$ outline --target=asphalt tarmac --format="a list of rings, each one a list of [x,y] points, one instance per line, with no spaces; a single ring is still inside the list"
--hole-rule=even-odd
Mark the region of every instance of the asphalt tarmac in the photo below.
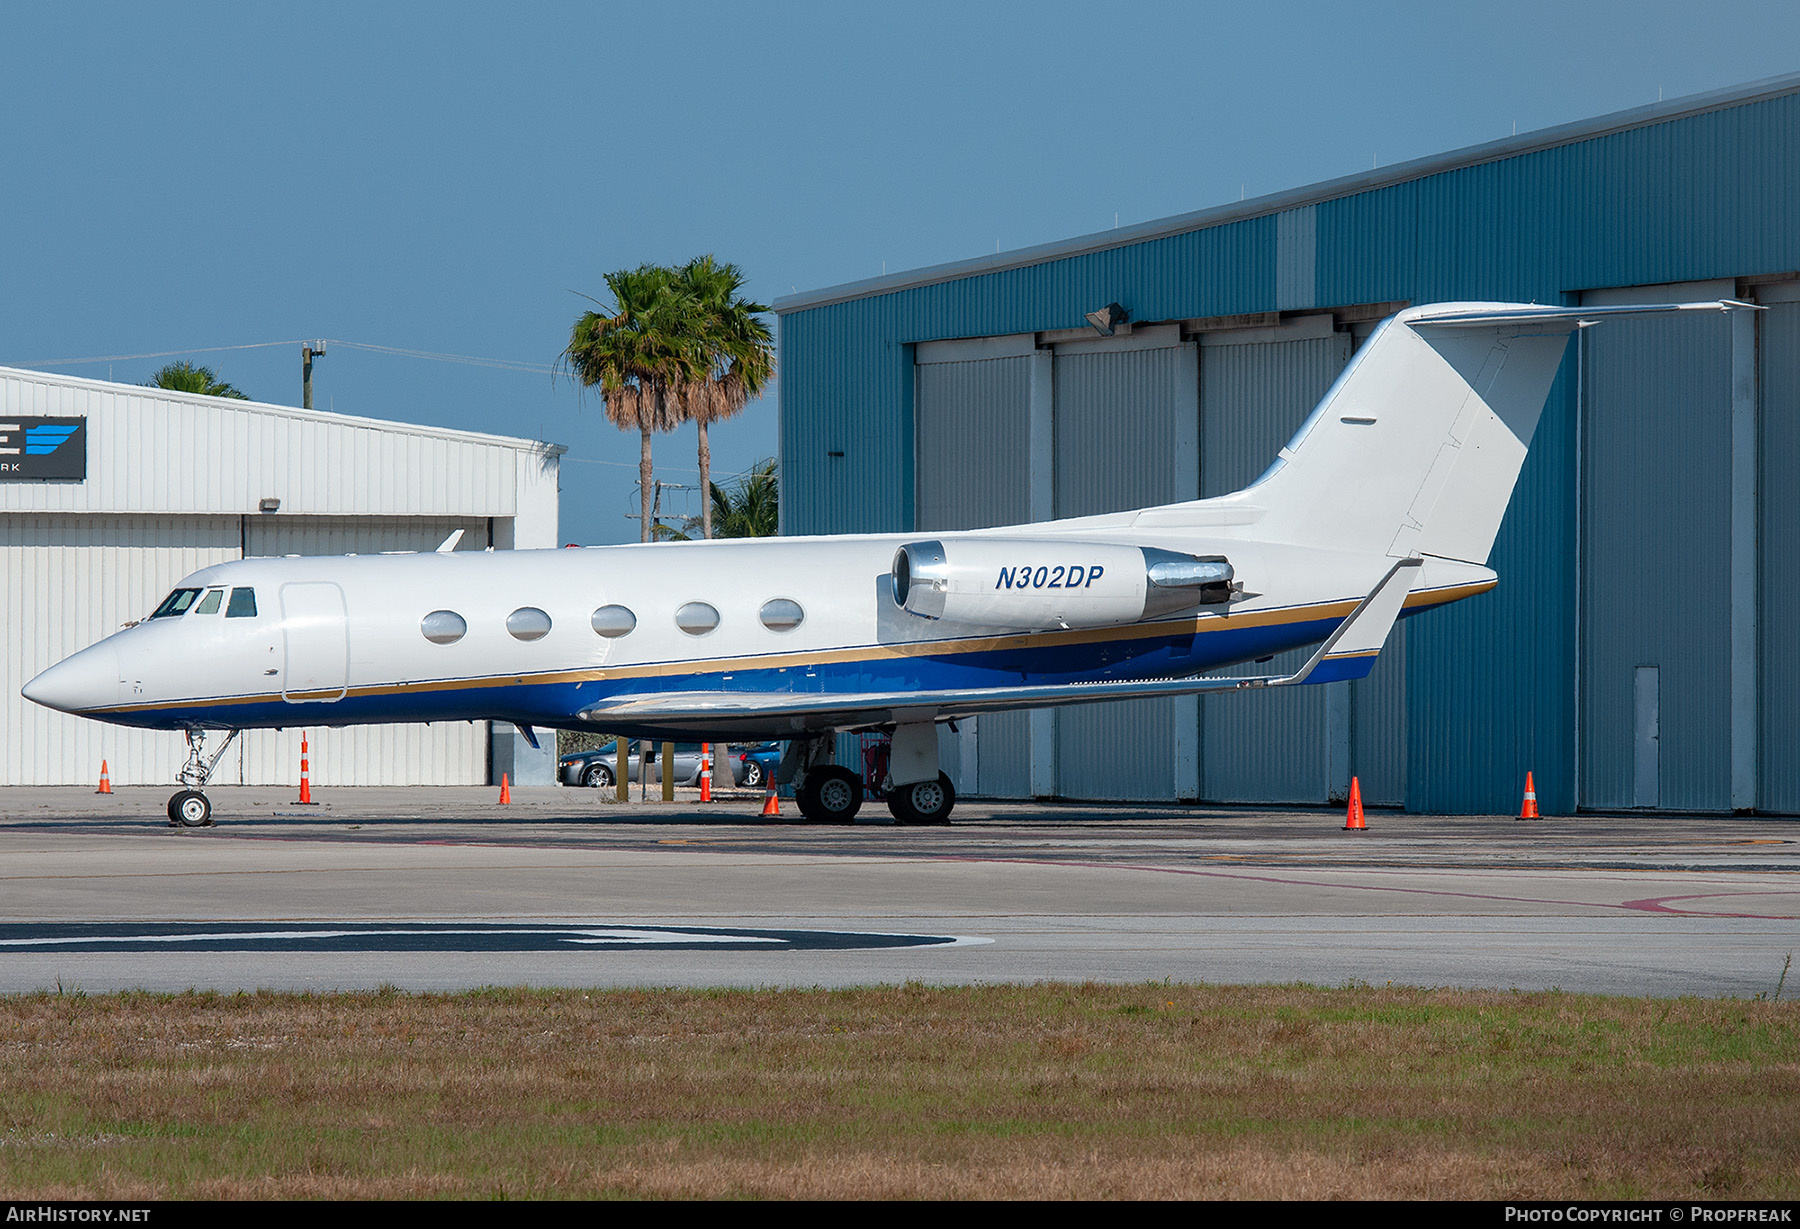
[[[296,807],[291,788],[216,788],[214,828],[170,829],[162,812],[170,789],[130,787],[104,797],[79,788],[0,789],[0,990],[462,989],[487,985],[794,986],[1066,980],[1425,985],[1723,997],[1800,993],[1800,969],[1782,985],[1785,963],[1800,946],[1800,821],[1677,816],[1441,817],[1370,811],[1367,832],[1345,833],[1341,813],[1131,805],[961,802],[950,828],[895,828],[878,802],[852,827],[803,825],[787,801],[781,820],[759,819],[760,798],[618,805],[596,790],[522,789],[502,808],[489,788],[317,789],[318,807]]]

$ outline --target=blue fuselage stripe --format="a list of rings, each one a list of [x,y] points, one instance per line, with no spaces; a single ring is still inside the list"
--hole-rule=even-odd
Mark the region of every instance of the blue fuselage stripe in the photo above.
[[[151,728],[228,728],[497,719],[544,727],[575,725],[578,713],[626,696],[725,689],[778,696],[882,693],[1088,683],[1189,676],[1324,640],[1342,620],[1333,618],[1291,622],[1097,642],[883,657],[776,668],[738,669],[639,677],[497,685],[485,680],[458,686],[410,689],[398,682],[372,694],[352,694],[327,702],[294,703],[276,700],[221,700],[105,713],[106,721]]]

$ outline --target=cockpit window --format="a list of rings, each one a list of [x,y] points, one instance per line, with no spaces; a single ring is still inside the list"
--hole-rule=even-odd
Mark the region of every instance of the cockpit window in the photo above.
[[[183,588],[173,591],[153,612],[149,618],[173,617],[185,614],[193,605],[202,592],[201,588]]]
[[[212,589],[207,591],[205,595],[195,609],[195,614],[208,615],[217,613],[223,600],[224,589]]]
[[[245,587],[233,588],[226,612],[226,618],[253,618],[257,616],[257,609],[254,589]]]

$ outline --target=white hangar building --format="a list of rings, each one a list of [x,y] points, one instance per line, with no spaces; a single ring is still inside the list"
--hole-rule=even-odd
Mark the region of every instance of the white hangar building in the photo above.
[[[179,734],[129,729],[56,713],[24,700],[19,690],[35,673],[149,613],[183,576],[203,567],[244,557],[432,550],[460,528],[459,550],[557,546],[559,446],[521,439],[398,423],[0,367],[0,777],[0,784],[93,784],[105,759],[115,784],[171,783],[186,753]],[[509,771],[514,783],[553,783],[554,740],[533,752],[509,725],[460,722],[310,730],[311,774],[315,785],[484,784]],[[298,783],[301,727],[245,732],[218,765],[216,784]]]

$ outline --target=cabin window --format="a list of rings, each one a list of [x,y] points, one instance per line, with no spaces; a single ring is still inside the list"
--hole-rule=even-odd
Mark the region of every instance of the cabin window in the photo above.
[[[198,588],[183,588],[173,591],[155,610],[149,618],[173,617],[186,614],[203,591]]]
[[[685,633],[697,636],[704,635],[715,629],[720,621],[719,612],[712,605],[702,602],[689,602],[680,607],[675,614],[676,625]]]
[[[257,608],[254,589],[246,587],[233,588],[226,610],[226,618],[253,618],[257,616]]]
[[[593,630],[602,637],[611,638],[623,637],[635,629],[636,618],[633,612],[624,606],[612,604],[601,607],[594,611],[591,618]]]
[[[533,641],[543,638],[551,629],[552,623],[549,615],[541,609],[530,607],[516,609],[507,619],[506,624],[507,630],[513,637],[522,641]]]
[[[764,626],[770,630],[778,632],[787,632],[795,629],[804,621],[805,615],[803,608],[796,602],[786,598],[777,598],[764,603],[759,612],[760,619]]]
[[[421,629],[424,636],[428,641],[438,644],[451,644],[460,640],[467,632],[467,622],[457,613],[446,610],[437,610],[426,615],[421,621]]]
[[[222,603],[224,594],[224,589],[209,589],[195,609],[196,614],[208,615],[217,613]]]

